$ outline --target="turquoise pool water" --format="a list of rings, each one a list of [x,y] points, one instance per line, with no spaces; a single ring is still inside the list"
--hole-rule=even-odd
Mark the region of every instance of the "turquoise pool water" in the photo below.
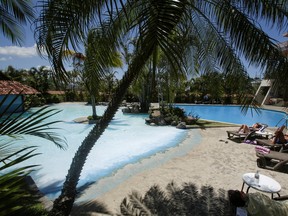
[[[146,158],[158,152],[164,151],[178,144],[185,138],[187,131],[178,129],[169,126],[165,127],[152,127],[145,124],[145,119],[149,115],[129,115],[125,114],[119,109],[109,126],[97,142],[88,157],[81,174],[80,181],[78,186],[82,186],[97,181],[103,177],[111,175],[117,170],[130,163],[136,162],[144,158]],[[52,105],[51,107],[62,111],[53,117],[48,121],[57,120],[62,120],[63,122],[54,126],[61,129],[56,132],[67,139],[68,147],[65,151],[57,148],[54,144],[42,139],[30,136],[18,143],[25,145],[35,145],[39,146],[37,152],[42,154],[25,161],[26,164],[40,164],[40,169],[32,173],[32,176],[40,190],[51,199],[56,198],[60,190],[70,165],[72,158],[83,140],[93,127],[93,125],[75,123],[73,120],[79,117],[91,115],[92,111],[91,107],[84,104],[65,104]],[[106,106],[97,106],[97,114],[100,115],[105,111]]]
[[[254,111],[256,110],[249,109],[247,113],[245,114],[241,112],[241,106],[215,105],[174,105],[185,110],[186,114],[190,113],[194,115],[198,115],[202,119],[212,120],[217,121],[238,124],[243,124],[252,125],[256,122],[264,123],[271,127],[276,127],[280,125],[285,124],[285,118],[286,116],[284,112],[268,110],[266,109],[261,109],[259,114]]]

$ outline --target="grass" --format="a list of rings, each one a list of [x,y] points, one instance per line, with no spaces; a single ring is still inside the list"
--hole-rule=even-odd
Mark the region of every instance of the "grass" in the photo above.
[[[235,124],[228,123],[222,122],[212,121],[200,119],[196,122],[197,123],[193,125],[189,125],[185,126],[189,129],[196,128],[200,128],[217,127],[231,127],[235,126],[235,127],[239,125]]]

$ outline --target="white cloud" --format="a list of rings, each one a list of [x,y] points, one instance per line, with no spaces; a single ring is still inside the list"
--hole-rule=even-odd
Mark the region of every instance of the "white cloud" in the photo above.
[[[10,46],[0,47],[0,55],[7,55],[12,56],[25,57],[23,58],[29,57],[33,57],[38,56],[36,49],[36,45],[30,47],[26,47]]]
[[[9,57],[0,57],[0,61],[9,61],[13,59],[11,56]]]

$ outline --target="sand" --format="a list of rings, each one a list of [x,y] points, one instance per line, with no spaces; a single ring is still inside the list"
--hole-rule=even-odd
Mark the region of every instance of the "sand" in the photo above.
[[[134,190],[143,195],[152,186],[156,184],[165,189],[168,183],[172,181],[179,185],[185,182],[190,182],[194,183],[200,188],[201,186],[210,185],[216,190],[221,189],[227,190],[232,189],[241,189],[242,185],[242,174],[249,172],[254,172],[258,170],[263,174],[273,178],[279,182],[282,187],[280,195],[288,195],[287,180],[287,174],[279,172],[258,168],[256,163],[255,146],[253,145],[241,143],[227,139],[227,135],[226,130],[235,130],[235,127],[216,127],[218,128],[195,129],[189,129],[185,140],[178,146],[170,149],[164,153],[160,153],[136,163],[128,165],[118,171],[111,176],[105,178],[87,188],[76,202],[79,203],[96,200],[106,204],[107,208],[115,214],[120,212],[120,204],[124,198]],[[253,188],[248,192],[256,192]]]

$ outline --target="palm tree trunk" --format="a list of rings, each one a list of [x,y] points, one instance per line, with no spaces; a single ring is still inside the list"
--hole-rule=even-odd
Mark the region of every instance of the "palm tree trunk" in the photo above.
[[[83,167],[85,163],[87,157],[96,142],[100,137],[107,127],[117,111],[126,92],[126,91],[132,82],[137,76],[153,51],[153,46],[145,52],[138,53],[135,58],[133,62],[128,69],[122,80],[116,90],[114,95],[107,108],[103,116],[100,120],[99,123],[94,126],[82,143],[74,156],[60,195],[54,202],[53,208],[49,213],[49,215],[54,216],[68,216],[72,209],[75,199],[77,193],[76,189],[80,176]]]
[[[97,115],[96,111],[96,107],[95,96],[93,95],[91,95],[91,101],[92,111],[92,115],[93,119],[96,119]]]

